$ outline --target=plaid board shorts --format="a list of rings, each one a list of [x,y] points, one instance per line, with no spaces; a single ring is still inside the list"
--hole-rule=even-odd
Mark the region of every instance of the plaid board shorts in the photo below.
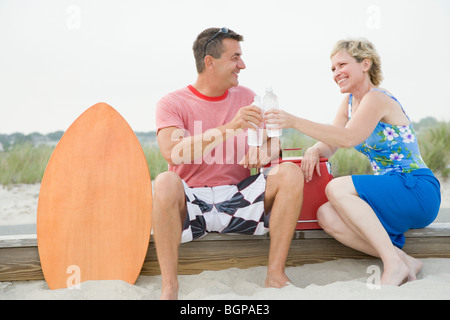
[[[236,233],[254,235],[262,235],[268,233],[270,214],[265,215],[264,208],[264,199],[266,183],[266,177],[263,173],[251,176],[243,180],[236,185],[229,185],[213,187],[209,187],[191,188],[182,180],[186,197],[187,215],[183,227],[182,238],[181,243],[192,241],[199,238],[210,232],[227,233]]]

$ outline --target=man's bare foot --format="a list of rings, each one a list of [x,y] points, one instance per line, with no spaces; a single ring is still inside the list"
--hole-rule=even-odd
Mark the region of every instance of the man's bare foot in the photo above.
[[[265,282],[265,287],[268,288],[280,288],[284,287],[290,283],[290,281],[283,271],[268,271]]]
[[[161,293],[160,300],[178,300],[178,285],[174,286],[163,286],[161,290]]]

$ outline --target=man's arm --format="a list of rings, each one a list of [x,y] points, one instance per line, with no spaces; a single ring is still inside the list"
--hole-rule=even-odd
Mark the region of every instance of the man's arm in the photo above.
[[[246,107],[241,108],[235,116],[232,121],[224,125],[208,130],[201,134],[185,137],[182,129],[175,127],[169,127],[161,129],[158,133],[158,142],[162,155],[170,165],[175,166],[184,163],[192,163],[204,155],[209,153],[217,146],[222,143],[227,139],[240,133],[247,128],[253,128],[252,122],[260,126],[262,119],[262,114],[259,108],[251,105]]]
[[[249,169],[254,168],[258,169],[266,165],[280,157],[281,145],[280,139],[277,137],[273,137],[266,140],[261,147],[250,147],[248,152],[243,159],[238,163]]]

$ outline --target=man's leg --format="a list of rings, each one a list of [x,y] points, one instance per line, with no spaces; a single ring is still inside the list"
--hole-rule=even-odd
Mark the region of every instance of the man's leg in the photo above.
[[[268,269],[265,285],[268,287],[275,287],[280,288],[286,285],[289,280],[285,274],[285,265],[289,249],[301,209],[303,200],[303,195],[304,177],[300,167],[293,163],[286,162],[272,169],[267,178],[265,198],[265,208],[266,212],[271,212],[269,228],[270,238],[270,245]]]
[[[161,299],[178,299],[178,282],[177,278],[178,252],[179,246],[181,242],[182,226],[187,212],[183,185],[181,179],[177,174],[170,171],[159,174],[154,183],[154,191],[152,215],[152,223],[156,249],[162,277]]]

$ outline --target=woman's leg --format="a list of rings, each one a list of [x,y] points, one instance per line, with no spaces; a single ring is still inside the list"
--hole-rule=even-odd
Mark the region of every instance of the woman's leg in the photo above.
[[[359,196],[355,188],[351,176],[335,178],[328,185],[326,189],[327,196],[331,205],[347,228],[347,233],[339,232],[340,240],[344,244],[382,259],[384,266],[384,271],[381,280],[381,284],[400,285],[410,273],[408,266],[399,255],[397,250],[392,243],[387,233],[372,208],[363,200]]]
[[[355,232],[350,228],[346,224],[339,215],[329,201],[320,207],[317,213],[318,223],[326,233],[330,235],[338,241],[343,244],[351,248],[379,258],[379,256],[375,249],[363,238],[361,237]]]
[[[379,256],[375,249],[364,239],[357,234],[345,224],[337,212],[333,207],[330,202],[327,202],[318,209],[317,216],[319,224],[326,233],[330,235],[338,241],[343,244],[354,249],[379,258]],[[417,273],[421,270],[423,263],[419,260],[408,255],[396,246],[395,249],[398,255],[408,267],[409,269],[408,281],[416,280]]]

